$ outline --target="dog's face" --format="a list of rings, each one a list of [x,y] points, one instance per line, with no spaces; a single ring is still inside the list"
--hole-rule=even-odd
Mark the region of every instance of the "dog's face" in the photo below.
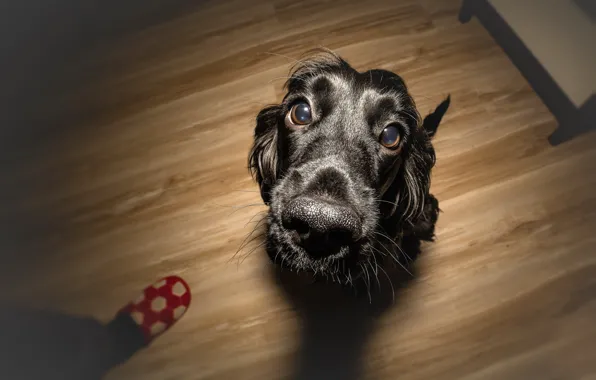
[[[250,154],[249,164],[259,184],[264,202],[270,206],[268,219],[267,250],[272,260],[286,267],[327,275],[340,281],[347,281],[377,254],[392,256],[389,241],[382,244],[378,240],[397,237],[416,224],[423,213],[430,183],[430,172],[436,158],[430,140],[435,131],[424,129],[414,102],[401,78],[396,74],[382,70],[358,72],[341,58],[331,55],[323,58],[304,62],[295,69],[287,83],[287,93],[282,102],[264,109],[258,114],[254,145]]]

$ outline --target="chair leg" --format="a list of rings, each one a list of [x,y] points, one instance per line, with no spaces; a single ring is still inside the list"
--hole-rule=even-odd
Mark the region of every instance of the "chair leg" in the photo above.
[[[587,121],[589,120],[585,120],[578,118],[573,119],[561,125],[561,123],[557,128],[548,138],[549,143],[554,146],[556,146],[569,141],[576,137],[595,131],[596,131],[596,124],[591,124]]]
[[[566,132],[564,127],[559,125],[556,129],[548,138],[549,143],[553,146],[556,146],[561,144],[571,139],[571,137],[568,131],[567,130]]]
[[[467,23],[470,21],[473,15],[473,10],[472,1],[470,0],[463,0],[462,3],[459,13],[458,18],[461,24]]]

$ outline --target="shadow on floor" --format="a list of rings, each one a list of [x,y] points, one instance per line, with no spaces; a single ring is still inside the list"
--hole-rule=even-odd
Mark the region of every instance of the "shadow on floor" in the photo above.
[[[373,280],[373,289],[369,297],[368,291],[363,287],[357,290],[343,288],[336,285],[320,283],[307,284],[300,280],[294,273],[273,268],[271,277],[284,293],[298,314],[301,322],[301,343],[291,380],[327,380],[331,379],[354,380],[363,378],[364,366],[363,359],[368,341],[375,328],[376,320],[389,310],[399,306],[400,296],[404,290],[416,277],[416,272],[411,275],[401,270],[389,273],[391,284],[383,275],[379,275],[379,283]]]
[[[20,380],[77,380],[81,379],[92,380],[99,380],[111,369],[127,360],[144,346],[143,337],[129,317],[120,315],[107,324],[103,324],[93,318],[67,315],[56,312],[31,309],[13,305],[4,305],[0,312],[0,369],[3,379]]]

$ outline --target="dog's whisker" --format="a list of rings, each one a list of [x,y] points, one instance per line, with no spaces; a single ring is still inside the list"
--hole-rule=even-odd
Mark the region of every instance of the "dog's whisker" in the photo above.
[[[383,237],[392,243],[404,256],[406,258],[411,262],[413,261],[407,254],[394,240],[390,238],[386,235],[377,231],[373,232],[378,235]]]
[[[242,247],[245,241],[260,227],[260,223],[267,219],[263,217],[263,218],[258,221],[255,225],[252,230],[243,241],[240,246],[239,250],[243,248]],[[254,216],[253,217],[254,219]]]
[[[274,258],[273,262],[276,263],[277,263],[277,259],[279,255],[281,252],[281,248],[280,246],[277,250],[277,252]]]
[[[368,261],[370,261],[370,257],[372,257],[374,261],[375,265],[379,266],[378,265],[378,263],[376,257],[372,251],[370,251],[370,255],[368,259]],[[372,264],[371,265],[372,267]],[[376,275],[376,272],[375,273]]]
[[[370,276],[368,270],[366,266],[366,262],[359,264],[362,269],[365,276],[364,278],[367,291],[369,299],[369,303],[370,301],[372,304],[372,299],[370,291],[370,285],[371,281],[370,280]]]
[[[244,239],[235,253],[232,258],[233,258],[243,249],[249,244],[256,239],[265,235],[265,232],[262,232],[258,235],[257,235],[248,241],[247,240],[256,232],[260,225],[260,223],[266,218],[263,218],[255,225],[253,229]]]
[[[394,254],[390,252],[390,251],[386,246],[379,242],[380,245],[388,252],[390,256],[393,260],[396,263],[413,277],[413,274],[400,262],[398,257],[394,256]],[[375,250],[383,255],[384,255],[381,251],[373,247]],[[381,265],[380,268],[382,269]]]
[[[367,261],[371,267],[372,270],[375,275],[377,281],[377,285],[380,290],[381,286],[378,275],[378,263],[374,254],[370,255],[374,258],[374,263],[375,266],[373,268],[373,263],[371,262],[370,261],[370,257]]]
[[[399,259],[397,255],[396,255],[384,245],[379,241],[376,239],[375,238],[375,242],[379,244],[380,246],[384,248],[387,253],[386,254],[381,251],[377,248],[373,246],[370,247],[373,249],[383,256],[387,256],[388,253],[388,255],[395,261],[399,261]]]
[[[385,253],[381,251],[377,248],[375,247],[371,247],[371,248],[382,256],[386,257],[389,256]],[[390,258],[394,260],[398,260],[397,259],[391,252],[387,251],[389,255]],[[377,242],[380,246],[382,244],[378,242]]]
[[[395,255],[383,244],[380,241],[376,240],[377,243],[381,245],[393,260],[405,270],[413,276],[405,266],[400,262],[399,258]],[[378,252],[384,255],[381,251],[374,247],[371,248],[375,249]]]
[[[380,266],[381,272],[382,270],[388,280],[391,287],[392,293],[392,302],[395,302],[395,291],[394,286],[390,277],[385,270],[381,267]]]
[[[235,209],[241,209],[249,207],[265,206],[264,205],[263,203],[252,203],[254,204],[238,205],[220,205],[220,207],[225,207]]]
[[[249,223],[253,222],[254,218],[262,214],[266,214],[268,212],[265,210],[263,211],[261,211],[252,216],[249,220],[244,226],[245,229],[247,227]],[[261,222],[261,221],[266,219],[266,215],[264,215],[257,223],[257,224]]]
[[[403,265],[399,259],[397,259],[393,258],[395,259],[394,261],[411,276],[414,277],[412,273]],[[383,244],[381,242],[381,246],[382,246],[386,249],[388,248]]]
[[[350,273],[352,272],[348,271],[350,270],[346,271],[346,264],[345,260],[342,260],[342,268],[341,272],[343,273],[346,278],[346,283],[352,284],[351,283],[351,278]]]
[[[378,243],[389,255],[393,260],[393,261],[398,262],[400,261],[399,257],[397,253],[391,250],[385,245],[380,241],[377,239],[375,239],[376,243]],[[379,248],[375,248],[379,253],[381,251],[377,249]]]
[[[230,213],[230,214],[226,216],[229,217],[238,211],[249,207],[256,207],[263,206],[263,204],[249,204],[251,205],[237,206],[228,206],[235,209],[235,210]]]
[[[393,206],[397,206],[397,203],[395,202],[393,202],[381,199],[376,199],[375,201],[379,203],[385,203],[389,204]]]
[[[242,264],[248,256],[249,256],[257,249],[261,247],[266,244],[266,241],[264,241],[258,245],[251,250],[251,251],[244,255],[243,256],[242,261],[241,259],[240,264]]]
[[[383,234],[383,236],[394,244],[409,262],[413,263],[413,260],[401,246],[394,241],[394,239],[390,239],[388,235],[389,234],[382,225],[380,227],[387,234]]]
[[[372,282],[371,280],[369,270],[368,272],[367,262],[364,263],[364,267],[368,280],[368,285],[367,287],[368,289],[369,303],[372,303],[372,296],[371,294]]]
[[[249,244],[256,239],[260,238],[258,237],[262,237],[267,233],[263,231],[253,237],[248,242],[247,239],[249,239],[256,232],[259,225],[257,224],[251,233],[248,234],[243,241],[239,247],[235,254],[236,254],[242,251]]]
[[[257,245],[250,251],[246,253],[239,256],[236,252],[227,262],[228,264],[232,263],[236,258],[236,263],[237,267],[253,252],[265,243],[266,242],[261,242],[261,243]]]
[[[256,235],[246,242],[243,242],[242,244],[228,261],[228,263],[235,259],[238,254],[251,243],[256,240],[260,238],[262,238],[266,236],[265,232],[261,232],[260,234]],[[251,236],[254,231],[246,237],[245,240]]]
[[[252,207],[264,206],[264,204],[260,203],[249,204],[245,205],[224,205],[216,203],[211,203],[214,205],[218,207],[235,209],[234,210],[231,214],[227,215],[229,216],[231,215],[235,212],[245,208]]]
[[[367,286],[367,281],[364,268],[362,264],[363,263],[360,263],[358,264],[361,270],[362,276],[362,281],[364,284],[366,288]]]
[[[257,224],[261,223],[263,220],[267,220],[265,219],[267,218],[263,217],[260,219],[255,221],[253,220],[247,222],[244,227],[245,229],[248,225],[249,224]]]
[[[382,203],[382,202],[387,203],[394,205],[395,205],[395,203],[387,200],[381,199],[374,199],[375,202]]]
[[[376,277],[377,282],[378,290],[381,291],[381,285],[378,272],[379,273],[378,269],[380,268],[378,264],[374,262],[375,266],[374,272]],[[372,268],[372,264],[371,262],[371,266]]]
[[[282,255],[281,260],[282,258],[281,265],[280,265],[282,272],[285,267],[284,264],[285,259],[285,255]]]
[[[257,193],[259,193],[259,190],[241,189],[233,189],[231,190],[227,190],[219,192],[214,193],[213,196],[218,197],[224,196],[226,195],[230,195],[230,193],[235,192]],[[220,207],[229,207],[227,206],[218,204],[214,202],[211,203],[214,205]]]

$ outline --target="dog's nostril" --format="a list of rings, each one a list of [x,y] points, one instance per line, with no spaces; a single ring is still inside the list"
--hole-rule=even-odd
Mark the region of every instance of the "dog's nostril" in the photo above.
[[[310,228],[307,223],[297,219],[294,219],[287,223],[283,226],[290,231],[292,239],[296,244],[300,244],[302,241],[307,240],[310,236]]]
[[[352,231],[340,229],[334,229],[325,234],[325,240],[327,244],[332,245],[343,245],[347,242],[352,242],[358,240],[357,237],[353,236]]]
[[[308,235],[310,231],[310,228],[307,222],[299,219],[294,219],[291,224],[291,228],[296,231],[300,235]]]
[[[301,197],[290,202],[284,210],[282,217],[284,227],[290,231],[291,237],[294,242],[301,245],[310,253],[315,253],[321,256],[330,255],[337,252],[339,248],[350,245],[359,239],[361,234],[361,223],[360,219],[351,207],[328,202],[324,200],[313,198]]]

